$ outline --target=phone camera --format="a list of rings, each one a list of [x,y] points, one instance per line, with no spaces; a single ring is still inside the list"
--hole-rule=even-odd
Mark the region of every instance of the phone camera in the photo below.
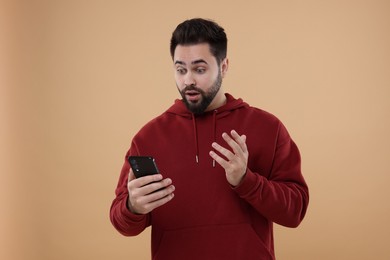
[[[135,170],[135,171],[139,171],[139,167],[137,163],[137,160],[133,159],[130,160],[130,161],[132,165]]]

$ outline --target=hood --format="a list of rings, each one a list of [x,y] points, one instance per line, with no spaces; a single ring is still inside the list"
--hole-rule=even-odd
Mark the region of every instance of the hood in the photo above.
[[[247,107],[250,106],[241,99],[242,98],[236,99],[231,95],[227,93],[225,93],[225,95],[227,99],[225,104],[217,109],[213,111],[209,111],[204,113],[204,115],[210,114],[212,113],[216,113],[216,117],[219,118],[223,117],[227,115],[232,111],[239,108],[243,107]],[[187,118],[192,119],[190,118],[202,116],[203,115],[195,115],[188,110],[184,103],[181,99],[176,99],[174,104],[165,112],[169,113],[174,114]]]
[[[193,126],[194,138],[195,160],[198,164],[200,159],[199,156],[199,148],[197,127],[196,118],[204,116],[213,115],[213,138],[216,142],[216,131],[217,119],[222,118],[229,115],[233,111],[240,108],[244,107],[248,107],[250,106],[240,98],[236,100],[231,94],[225,93],[227,99],[225,104],[217,109],[212,111],[208,111],[203,114],[199,115],[195,115],[187,109],[186,105],[184,104],[183,100],[176,99],[174,103],[166,112],[168,113],[177,115],[192,121]],[[215,168],[215,162],[213,159],[212,164]]]

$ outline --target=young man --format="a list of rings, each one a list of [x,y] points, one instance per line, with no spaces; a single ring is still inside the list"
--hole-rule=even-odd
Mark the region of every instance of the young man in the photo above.
[[[119,232],[127,236],[135,236],[152,225],[152,259],[165,260],[188,259],[275,259],[273,236],[273,222],[289,227],[297,227],[304,217],[309,201],[308,188],[301,173],[299,151],[283,124],[274,116],[231,96],[222,90],[222,79],[227,72],[229,63],[226,57],[227,39],[223,28],[211,21],[202,19],[192,19],[179,24],[171,37],[171,54],[175,71],[175,80],[182,99],[177,101],[165,112],[145,125],[134,137],[130,148],[126,155],[110,213],[112,223]],[[126,158],[131,155],[146,155],[154,157],[161,173],[136,179]]]

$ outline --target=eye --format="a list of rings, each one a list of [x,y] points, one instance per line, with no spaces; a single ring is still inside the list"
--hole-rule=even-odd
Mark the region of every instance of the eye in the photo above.
[[[195,71],[199,74],[204,74],[206,71],[206,69],[201,67],[198,68],[197,67]]]
[[[179,67],[180,68],[176,68],[176,71],[177,73],[182,75],[186,73],[187,70],[183,68]]]

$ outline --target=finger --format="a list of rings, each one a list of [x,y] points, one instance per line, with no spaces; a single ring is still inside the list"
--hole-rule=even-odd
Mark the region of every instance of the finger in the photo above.
[[[233,131],[232,129],[231,134],[234,139],[239,145],[241,149],[244,153],[247,151],[246,139],[246,135],[242,135],[240,136],[234,129]]]
[[[149,212],[153,210],[158,207],[159,207],[165,204],[174,198],[174,193],[172,193],[158,200],[156,200],[152,202],[145,205],[145,208],[146,212]]]
[[[242,135],[241,137],[243,141],[242,148],[244,152],[248,152],[246,141],[247,138],[246,135]]]
[[[175,186],[173,185],[167,185],[169,186],[165,186],[153,189],[149,194],[145,195],[145,201],[146,203],[150,203],[157,200],[161,199],[169,195],[175,191]],[[150,186],[152,185],[148,185],[146,186]]]
[[[157,197],[157,192],[145,196],[139,197],[134,201],[135,207],[132,208],[139,214],[146,214],[158,207],[163,205],[171,200],[174,196],[174,187],[170,189],[170,191],[163,193],[161,191]]]
[[[241,145],[242,143],[243,145],[246,141],[246,137],[245,135],[241,135],[241,137],[235,130],[231,130],[231,135],[236,142]]]
[[[154,202],[157,202],[161,200],[165,202],[166,198],[172,195],[175,189],[176,188],[172,185],[171,185],[167,187],[166,188],[159,191],[151,192],[145,195],[138,197],[137,201],[137,205],[141,206],[141,208],[146,209],[149,211],[155,208],[156,207],[151,205],[162,205]],[[152,186],[150,185],[152,184],[148,185],[146,186]],[[166,202],[162,203],[165,204]]]
[[[243,151],[242,151],[241,147],[236,141],[236,140],[231,137],[226,133],[223,133],[222,136],[225,141],[232,149],[235,155],[241,155]]]
[[[225,156],[228,160],[232,160],[234,158],[234,154],[229,150],[223,147],[217,143],[215,142],[213,142],[212,145],[213,148],[220,153]]]
[[[160,174],[155,174],[153,175],[149,175],[134,179],[129,183],[130,186],[135,188],[139,188],[148,184],[152,182],[156,182],[161,181],[161,179],[164,177]]]
[[[162,181],[149,183],[144,186],[143,185],[140,189],[140,193],[145,195],[153,193],[158,190],[163,189],[167,187],[172,184],[172,180],[169,178],[163,180]]]
[[[219,165],[225,169],[227,169],[229,165],[229,162],[225,160],[216,153],[214,151],[210,151],[209,154]]]
[[[162,180],[163,176],[160,174],[154,174],[152,175],[148,175],[137,178],[137,185],[140,187],[144,186],[152,182],[157,182]]]
[[[130,181],[135,179],[135,176],[131,168],[130,168],[128,176],[128,182],[130,182]]]

